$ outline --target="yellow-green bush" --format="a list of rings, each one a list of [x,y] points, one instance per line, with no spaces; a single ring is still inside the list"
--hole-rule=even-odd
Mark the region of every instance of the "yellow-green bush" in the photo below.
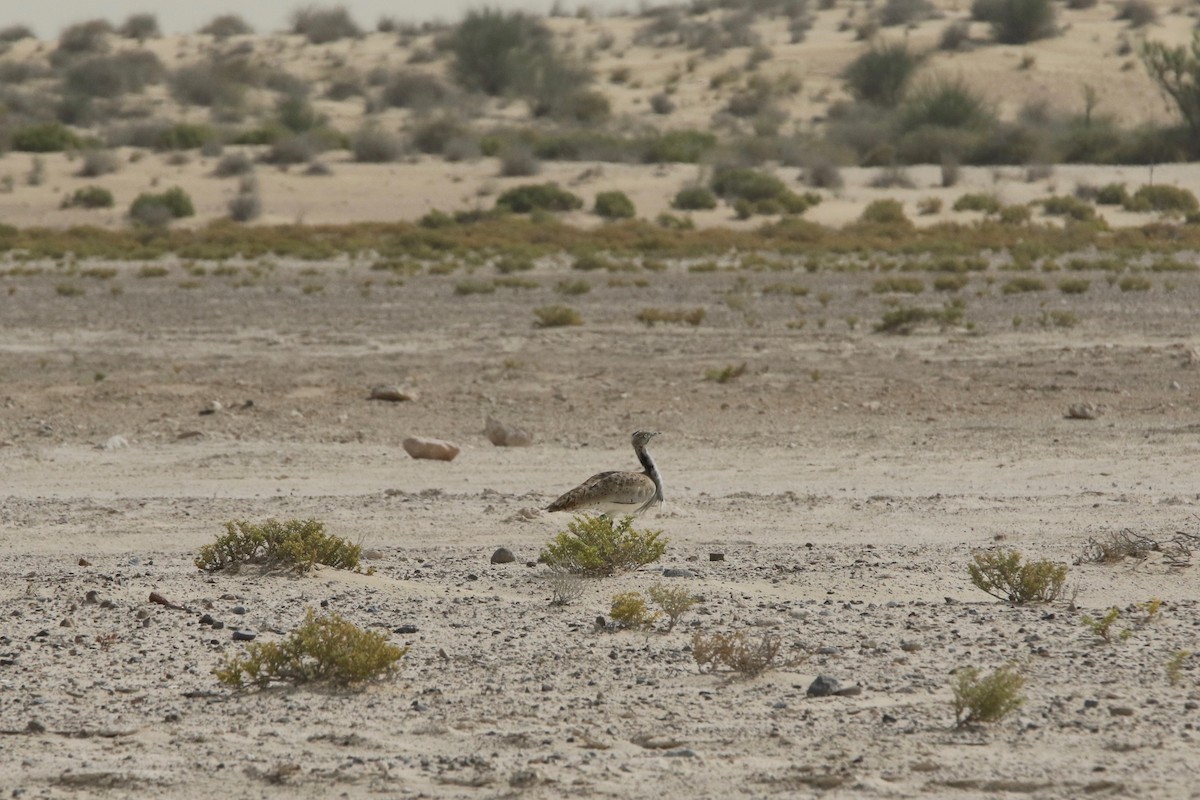
[[[384,632],[363,630],[334,612],[319,617],[309,607],[304,624],[279,643],[255,643],[248,645],[244,654],[225,658],[213,672],[221,683],[238,689],[250,685],[261,688],[273,683],[289,683],[296,684],[319,683],[338,688],[354,688],[367,682],[389,676],[397,670],[397,663],[406,653],[408,649],[392,645]]]
[[[1065,584],[1068,566],[1045,560],[1022,563],[1022,556],[1017,550],[1011,550],[1006,552],[976,552],[968,568],[970,579],[976,587],[993,596],[1017,604],[1036,602],[1049,602],[1059,597]]]
[[[959,670],[952,685],[954,710],[957,724],[961,726],[997,721],[1021,706],[1024,700],[1020,692],[1025,680],[1013,669],[1006,667],[998,669],[982,678],[978,669],[972,667]]]
[[[326,534],[323,523],[315,520],[291,520],[284,522],[271,519],[259,524],[239,520],[226,522],[226,533],[218,537],[215,543],[201,547],[195,560],[196,567],[204,570],[215,571],[246,563],[288,568],[304,574],[309,571],[318,563],[345,569],[353,569],[358,566],[362,548],[346,540]]]
[[[640,529],[633,528],[633,516],[627,516],[617,522],[606,516],[576,516],[558,536],[541,550],[539,559],[553,569],[559,569],[575,574],[601,577],[631,570],[658,560],[665,552],[667,541],[660,530]]]

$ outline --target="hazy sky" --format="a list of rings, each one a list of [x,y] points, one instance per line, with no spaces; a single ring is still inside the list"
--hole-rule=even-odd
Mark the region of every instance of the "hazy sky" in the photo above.
[[[157,16],[160,26],[167,33],[192,32],[218,14],[237,13],[261,33],[285,29],[290,14],[295,8],[307,5],[329,6],[345,5],[362,28],[373,29],[380,16],[392,16],[404,21],[439,20],[449,22],[457,21],[468,10],[484,6],[547,13],[554,0],[323,0],[319,2],[276,0],[143,0],[52,0],[46,2],[19,2],[15,0],[0,0],[0,28],[19,23],[31,26],[40,38],[56,38],[62,27],[75,22],[101,17],[118,24],[131,13],[150,12]],[[642,0],[563,0],[562,7],[572,11],[580,5],[586,5],[602,13],[618,10],[637,11]]]

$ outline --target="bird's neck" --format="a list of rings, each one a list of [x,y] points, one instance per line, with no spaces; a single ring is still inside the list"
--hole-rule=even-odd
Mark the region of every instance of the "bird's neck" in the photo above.
[[[653,459],[644,446],[635,448],[636,454],[647,475],[651,478],[655,485],[656,489],[656,496],[660,503],[663,499],[663,488],[660,474]]]

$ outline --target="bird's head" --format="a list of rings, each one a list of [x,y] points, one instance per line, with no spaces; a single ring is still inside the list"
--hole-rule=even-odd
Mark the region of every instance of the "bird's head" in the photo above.
[[[632,435],[632,442],[635,447],[644,446],[654,437],[660,435],[660,432],[656,431],[651,431],[637,430]]]

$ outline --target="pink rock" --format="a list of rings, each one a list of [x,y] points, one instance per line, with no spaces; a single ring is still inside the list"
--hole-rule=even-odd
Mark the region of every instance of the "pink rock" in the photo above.
[[[459,454],[461,448],[451,443],[443,440],[414,437],[409,437],[403,441],[403,448],[414,459],[429,459],[451,461]]]

